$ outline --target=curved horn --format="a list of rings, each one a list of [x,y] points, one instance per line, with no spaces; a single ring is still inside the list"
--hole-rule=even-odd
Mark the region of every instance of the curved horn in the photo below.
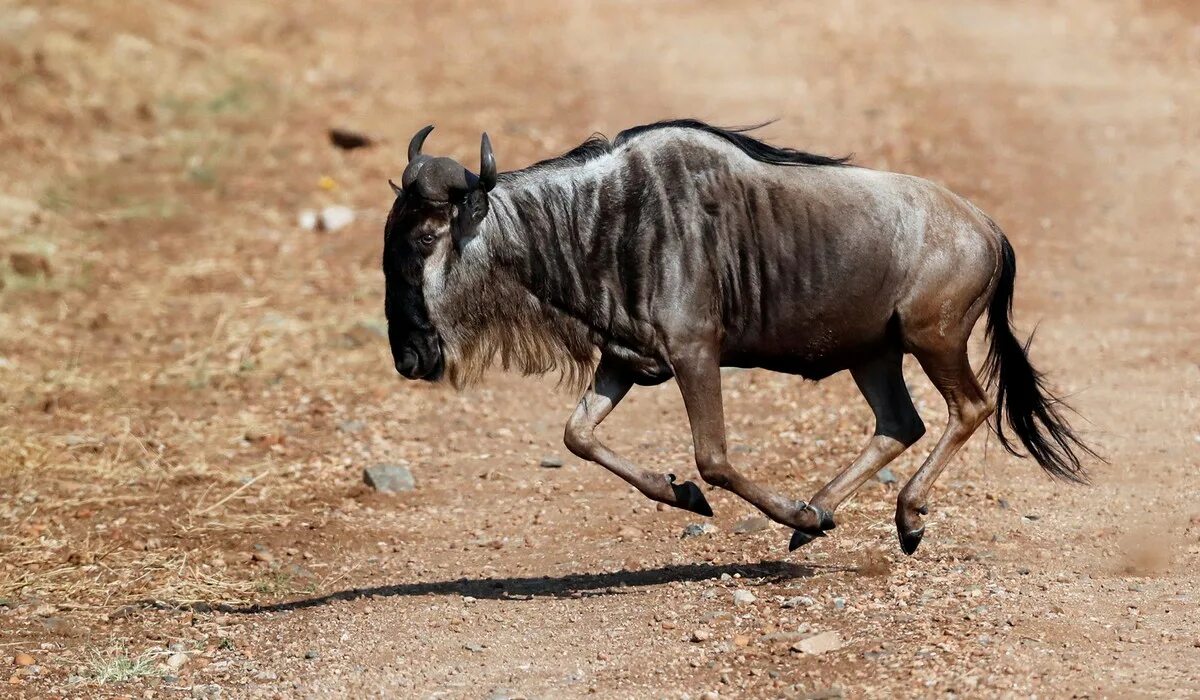
[[[488,134],[483,133],[481,141],[481,155],[480,153],[481,164],[479,176],[479,186],[484,193],[489,192],[495,187],[497,179],[497,172],[495,158]]]
[[[388,183],[396,196],[400,196],[403,192],[402,187],[393,182],[389,177]]]
[[[425,139],[434,128],[434,125],[428,125],[416,133],[410,142],[408,149],[408,158],[410,162],[420,155]]]

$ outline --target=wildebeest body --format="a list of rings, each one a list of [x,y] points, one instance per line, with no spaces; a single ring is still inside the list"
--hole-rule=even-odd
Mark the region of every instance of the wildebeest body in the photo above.
[[[487,137],[482,138],[479,176],[452,160],[420,154],[428,128],[414,136],[401,186],[386,226],[384,255],[390,340],[397,370],[405,377],[437,380],[445,373],[458,385],[478,377],[493,361],[529,373],[561,372],[575,386],[587,385],[563,435],[570,451],[607,468],[656,501],[710,516],[712,510],[697,485],[637,467],[601,443],[595,430],[634,385],[677,379],[692,430],[697,467],[704,482],[733,491],[776,521],[794,528],[793,548],[834,528],[833,513],[862,483],[923,436],[925,427],[911,400],[902,371],[903,355],[912,354],[946,401],[949,419],[940,440],[897,497],[896,526],[903,550],[911,554],[921,540],[929,490],[954,454],[999,406],[995,430],[1005,448],[1018,453],[1003,424],[1050,475],[1080,482],[1084,473],[1075,450],[1091,453],[1074,435],[1013,332],[1010,319],[1016,269],[1015,253],[998,227],[965,199],[921,178],[848,166],[843,161],[768,145],[737,132],[687,120],[627,129],[614,142],[593,138],[567,154],[519,171],[499,174]],[[875,432],[856,459],[805,504],[763,487],[736,470],[728,458],[719,367],[729,365],[770,369],[817,379],[848,369],[876,417]],[[992,396],[980,384],[968,359],[968,339],[985,309],[990,346],[984,372],[994,386]]]
[[[584,325],[597,346],[640,368],[648,380],[670,377],[668,342],[681,329],[721,336],[722,365],[765,368],[818,379],[851,366],[910,324],[951,323],[967,314],[967,308],[939,308],[935,319],[909,304],[924,285],[970,288],[972,302],[985,292],[999,262],[999,236],[982,213],[945,189],[919,178],[853,167],[787,168],[758,162],[717,137],[677,129],[646,135],[580,167],[511,178],[492,197],[492,214],[483,231],[493,239],[487,250],[521,272],[532,292]]]

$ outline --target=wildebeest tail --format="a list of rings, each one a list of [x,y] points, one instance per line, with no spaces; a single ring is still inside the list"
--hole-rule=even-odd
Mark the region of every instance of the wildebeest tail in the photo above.
[[[1022,456],[1015,444],[1017,440],[1048,474],[1064,480],[1079,483],[1087,483],[1087,473],[1080,460],[1079,452],[1096,457],[1096,453],[1079,439],[1060,410],[1068,407],[1046,388],[1042,376],[1030,363],[1027,351],[1033,336],[1023,345],[1014,335],[1011,324],[1011,315],[1016,265],[1014,251],[1006,238],[1001,233],[1002,263],[1001,275],[988,309],[987,333],[990,345],[984,369],[988,381],[995,386],[997,407],[993,428],[1002,445],[1012,454]],[[1015,435],[1016,440],[1005,431],[1005,422]]]

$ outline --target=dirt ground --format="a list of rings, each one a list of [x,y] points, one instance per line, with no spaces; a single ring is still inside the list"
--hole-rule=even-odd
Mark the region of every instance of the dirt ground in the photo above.
[[[0,0],[0,665],[0,697],[638,697],[1197,697],[1200,680],[1200,9],[1188,0],[789,3],[319,2]],[[681,538],[701,517],[658,509],[601,468],[572,459],[561,445],[562,425],[576,399],[547,380],[497,374],[466,392],[405,382],[394,374],[382,324],[381,226],[411,133],[435,122],[427,149],[475,163],[479,131],[489,131],[503,170],[569,149],[588,135],[679,115],[736,125],[780,118],[761,133],[770,140],[935,179],[974,200],[1007,230],[1020,260],[1015,317],[1025,333],[1038,327],[1032,358],[1081,413],[1075,424],[1109,461],[1092,465],[1093,487],[1059,485],[980,431],[938,482],[923,544],[911,559],[899,551],[892,522],[897,485],[872,481],[841,511],[834,535],[789,555],[786,530],[754,521],[749,506],[722,492],[708,492],[717,531]],[[808,497],[852,458],[871,430],[870,413],[846,375],[815,384],[756,370],[726,374],[726,409],[737,466],[799,499]],[[673,384],[637,391],[602,428],[610,443],[645,466],[696,479],[681,401]],[[907,374],[930,434],[891,467],[901,481],[919,465],[945,421],[943,404],[913,363]],[[386,497],[362,485],[362,468],[382,462],[411,466],[418,489]],[[355,223],[334,233],[303,230],[298,213],[336,203],[355,209]],[[329,146],[328,127],[361,129],[380,143],[348,153]],[[841,639],[822,655],[792,649],[821,631]]]

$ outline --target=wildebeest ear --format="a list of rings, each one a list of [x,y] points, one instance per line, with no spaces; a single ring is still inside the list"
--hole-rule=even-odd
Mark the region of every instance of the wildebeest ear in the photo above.
[[[396,184],[390,179],[388,179],[388,183],[394,193],[398,197],[403,194],[403,190],[400,186]]]
[[[460,250],[478,234],[489,211],[488,194],[480,189],[475,189],[467,194],[459,206],[457,218],[454,223],[452,233],[455,244]]]

